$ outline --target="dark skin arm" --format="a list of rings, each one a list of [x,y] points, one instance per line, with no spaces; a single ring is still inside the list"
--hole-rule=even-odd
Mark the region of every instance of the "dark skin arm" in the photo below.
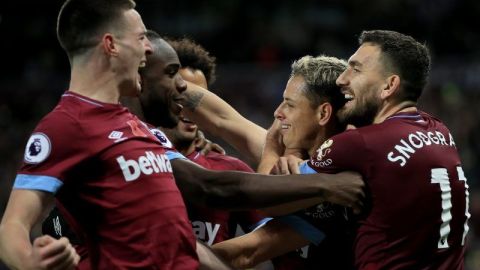
[[[193,203],[201,204],[211,207],[234,210],[261,208],[303,199],[317,198],[321,201],[327,201],[356,209],[361,208],[364,195],[363,191],[364,183],[358,174],[347,172],[336,174],[285,175],[268,175],[231,171],[211,171],[185,159],[176,159],[171,161],[177,184],[185,197]]]

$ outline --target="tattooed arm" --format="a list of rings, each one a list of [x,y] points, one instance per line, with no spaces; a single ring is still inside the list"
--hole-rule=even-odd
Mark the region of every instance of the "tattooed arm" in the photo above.
[[[225,101],[213,93],[201,87],[188,82],[188,88],[183,94],[185,95],[184,106],[184,112],[188,118],[192,119],[203,130],[215,136],[220,137],[231,145],[243,155],[252,161],[258,163],[261,157],[263,145],[264,145],[267,131],[244,117]]]

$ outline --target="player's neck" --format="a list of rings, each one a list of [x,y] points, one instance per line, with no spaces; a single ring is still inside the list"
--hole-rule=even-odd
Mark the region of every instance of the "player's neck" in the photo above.
[[[194,152],[196,149],[195,144],[196,143],[192,142],[188,144],[177,143],[179,142],[175,143],[174,142],[175,147],[179,152],[185,156],[187,156]]]
[[[394,104],[387,104],[381,108],[381,110],[377,114],[374,120],[374,124],[378,123],[382,123],[384,121],[389,117],[395,114],[402,112],[417,112],[416,103],[412,101],[402,101],[402,102]]]
[[[115,75],[107,69],[105,67],[104,63],[100,60],[97,61],[84,58],[76,60],[72,63],[71,78],[69,88],[69,90],[98,101],[115,104],[119,103],[120,93],[118,87],[118,83],[115,79]]]

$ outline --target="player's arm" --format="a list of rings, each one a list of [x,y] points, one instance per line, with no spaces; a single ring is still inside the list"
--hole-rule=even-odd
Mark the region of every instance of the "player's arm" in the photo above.
[[[259,163],[266,134],[266,130],[245,118],[226,102],[218,96],[199,86],[188,82],[188,89],[182,94],[185,96],[184,105],[184,112],[188,118],[192,119],[203,130],[211,134],[222,138],[231,145],[243,155],[254,162]]]
[[[214,171],[206,169],[185,159],[170,159],[177,184],[187,200],[211,207],[229,209],[246,209],[268,207],[273,205],[311,198],[318,198],[322,201],[327,201],[346,206],[357,208],[361,206],[364,195],[363,190],[364,183],[358,174],[351,173],[327,174],[295,175],[264,175],[231,171]]]
[[[199,269],[200,270],[232,270],[233,268],[229,265],[220,257],[213,252],[211,248],[207,246],[203,243],[197,239],[196,244],[196,249],[200,264]]]
[[[285,204],[278,205],[266,208],[261,209],[261,211],[264,215],[273,216],[278,216],[290,214],[298,211],[321,203],[318,197],[310,199],[301,200]],[[296,155],[288,155],[286,156],[280,157],[276,165],[276,167],[281,174],[289,175],[292,174],[300,174],[299,164],[306,162]]]
[[[30,232],[33,226],[44,217],[44,211],[50,208],[49,206],[53,204],[53,195],[42,191],[19,189],[14,189],[11,193],[8,204],[0,225],[0,255],[2,260],[12,269],[73,269],[77,264],[80,258],[66,238],[62,238],[58,240],[48,236],[43,236],[35,239],[32,246],[30,239]]]
[[[275,220],[273,220],[262,227],[252,232],[239,237],[227,240],[216,244],[212,246],[213,251],[232,265],[237,268],[246,268],[253,267],[262,262],[302,247],[310,243],[308,240],[294,230],[289,226]]]

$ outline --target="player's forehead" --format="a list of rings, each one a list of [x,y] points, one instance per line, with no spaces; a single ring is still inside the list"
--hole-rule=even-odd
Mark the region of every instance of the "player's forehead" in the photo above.
[[[349,66],[357,67],[362,68],[376,66],[379,62],[381,54],[381,50],[379,46],[372,43],[363,43],[357,50],[349,59],[348,62]]]
[[[288,80],[284,93],[283,92],[284,99],[288,99],[297,100],[305,96],[305,89],[306,85],[305,81],[303,77],[299,75],[295,75]]]
[[[136,34],[145,34],[147,30],[139,13],[134,9],[131,9],[124,11],[123,16],[124,24],[124,30]]]

